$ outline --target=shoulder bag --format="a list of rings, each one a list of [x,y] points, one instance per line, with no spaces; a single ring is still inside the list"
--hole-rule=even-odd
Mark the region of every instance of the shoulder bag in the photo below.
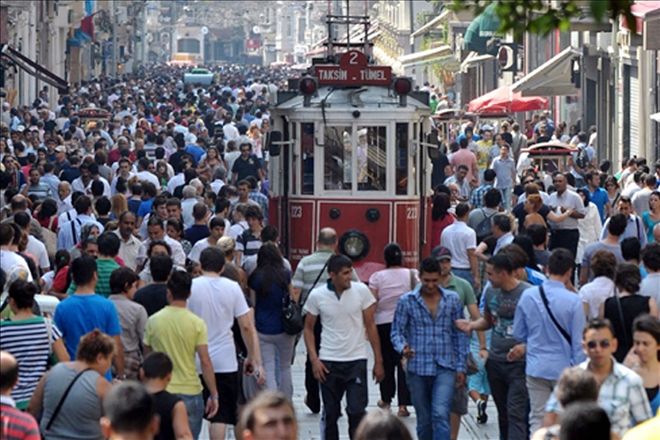
[[[320,278],[326,269],[329,259],[328,259],[324,265],[310,289],[306,297],[299,300],[299,302],[294,301],[288,294],[283,298],[282,317],[282,321],[284,332],[290,335],[298,335],[303,330],[304,326],[302,309],[307,298],[310,292],[314,289]]]
[[[561,334],[572,348],[572,343],[570,334],[561,326],[555,317],[549,306],[548,300],[542,285],[538,287],[539,289],[542,300],[548,314],[553,323]]]
[[[79,372],[75,376],[66,389],[57,405],[46,426],[46,431],[48,431],[51,427],[58,415],[67,397],[73,386],[82,375],[86,372],[91,370],[90,368],[86,368]]]

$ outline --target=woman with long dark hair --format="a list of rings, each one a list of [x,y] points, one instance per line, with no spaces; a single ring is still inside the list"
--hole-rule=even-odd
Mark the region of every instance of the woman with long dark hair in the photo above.
[[[291,362],[296,337],[283,332],[282,315],[283,304],[287,297],[294,301],[298,301],[294,294],[291,283],[291,272],[285,268],[283,258],[275,243],[265,243],[259,250],[257,256],[257,267],[250,277],[248,283],[250,290],[250,298],[255,310],[255,325],[257,330],[264,367],[266,374],[266,388],[281,391],[291,398],[293,391],[291,373]]]
[[[381,397],[377,405],[382,408],[389,408],[396,390],[398,392],[399,416],[409,416],[407,405],[411,404],[410,395],[405,380],[405,373],[401,365],[401,356],[393,348],[390,337],[391,327],[398,300],[405,293],[413,290],[417,283],[418,274],[416,269],[410,269],[403,266],[403,261],[402,251],[399,245],[395,243],[389,243],[384,250],[384,258],[387,268],[373,273],[369,279],[369,286],[377,302],[375,316],[375,320],[380,339],[385,377],[379,384]]]
[[[448,211],[451,206],[450,196],[443,192],[438,194],[433,198],[431,232],[431,250],[440,244],[441,236],[444,229],[455,221],[454,216]]]

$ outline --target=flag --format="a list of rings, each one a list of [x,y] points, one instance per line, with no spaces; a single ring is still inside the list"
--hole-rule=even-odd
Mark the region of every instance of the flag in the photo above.
[[[94,23],[93,19],[94,15],[91,15],[84,17],[81,22],[80,30],[84,33],[93,41],[94,41]]]

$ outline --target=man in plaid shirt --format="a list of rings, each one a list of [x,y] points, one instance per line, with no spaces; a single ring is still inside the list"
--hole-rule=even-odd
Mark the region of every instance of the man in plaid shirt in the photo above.
[[[457,293],[440,287],[440,267],[438,261],[431,257],[423,260],[420,269],[421,286],[401,297],[396,308],[391,333],[392,346],[407,360],[407,372],[406,379],[417,416],[417,435],[420,440],[443,439],[450,437],[449,417],[455,386],[464,384],[468,349],[468,338],[455,327],[454,321],[463,318],[463,305]]]
[[[491,169],[484,170],[483,180],[485,181],[477,188],[472,191],[469,202],[473,209],[480,208],[484,206],[484,196],[489,190],[493,188],[494,182],[496,175],[495,171]]]
[[[633,426],[653,417],[642,379],[638,374],[616,361],[613,355],[617,348],[617,341],[610,321],[605,319],[594,319],[588,323],[583,333],[583,347],[589,359],[578,366],[591,371],[600,385],[598,400],[599,405],[606,411],[611,423],[612,431],[621,437]],[[544,424],[548,426],[555,424],[561,409],[554,392],[546,404],[546,413]]]

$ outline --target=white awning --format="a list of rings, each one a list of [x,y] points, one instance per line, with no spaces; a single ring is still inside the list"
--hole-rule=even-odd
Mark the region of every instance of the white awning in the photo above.
[[[483,54],[485,55],[479,55],[477,52],[471,51],[465,59],[461,64],[460,71],[462,72],[466,72],[468,68],[472,67],[481,63],[494,59],[494,55]]]
[[[413,53],[399,57],[399,62],[405,67],[410,67],[414,65],[426,64],[438,61],[448,56],[454,54],[450,46],[444,45],[431,49]]]
[[[448,18],[451,13],[450,9],[445,9],[436,17],[411,34],[411,38],[415,38],[424,34],[439,26],[446,18]]]
[[[512,85],[512,92],[521,92],[523,96],[557,96],[572,95],[576,94],[576,88],[571,79],[572,66],[572,62],[575,57],[580,55],[579,51],[572,47],[568,47]]]

